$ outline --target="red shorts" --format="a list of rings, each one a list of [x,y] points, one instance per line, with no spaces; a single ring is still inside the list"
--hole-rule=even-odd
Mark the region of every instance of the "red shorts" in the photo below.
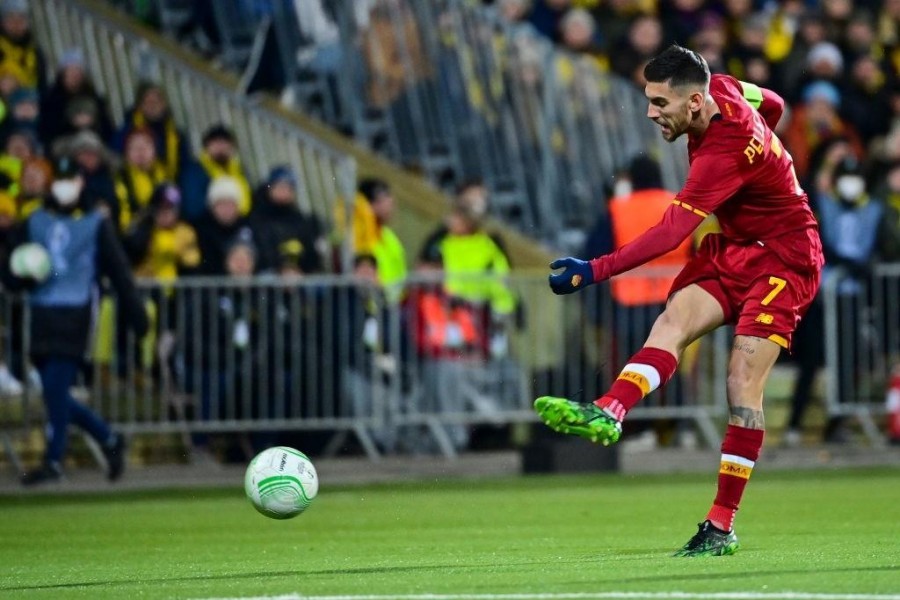
[[[735,324],[735,334],[753,336],[771,340],[789,350],[793,332],[817,293],[820,280],[820,269],[814,265],[803,267],[789,265],[772,250],[759,243],[738,244],[729,241],[721,235],[714,234],[705,236],[696,255],[692,258],[673,282],[669,295],[695,283],[713,296],[723,308],[726,323]]]

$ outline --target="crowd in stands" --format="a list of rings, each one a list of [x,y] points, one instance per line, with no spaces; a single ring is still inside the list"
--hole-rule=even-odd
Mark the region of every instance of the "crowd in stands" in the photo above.
[[[74,164],[84,184],[77,209],[86,214],[96,210],[112,224],[135,276],[168,283],[186,275],[240,278],[256,275],[295,278],[341,270],[339,243],[350,235],[355,255],[353,272],[369,300],[349,303],[363,308],[363,314],[352,319],[360,337],[346,342],[384,350],[382,340],[373,340],[364,323],[387,304],[408,306],[412,316],[409,344],[425,357],[498,356],[505,321],[515,307],[515,300],[499,279],[486,287],[462,276],[448,281],[448,293],[406,291],[408,254],[390,224],[396,206],[388,183],[378,178],[361,179],[353,205],[352,232],[327,229],[326,220],[298,209],[299,174],[286,165],[274,166],[262,181],[252,181],[243,166],[242,151],[235,133],[222,123],[203,131],[200,148],[194,149],[170,108],[166,88],[153,81],[140,82],[121,123],[114,122],[104,97],[98,93],[82,49],[72,48],[48,61],[33,37],[27,1],[5,0],[0,5],[0,78],[4,111],[0,127],[0,260],[9,260],[11,233],[47,205],[60,161]],[[463,263],[446,265],[450,273],[494,272],[499,278],[509,272],[509,260],[501,246],[483,230],[488,200],[484,185],[475,181],[463,184],[447,225],[430,236],[421,267],[443,271],[446,255]],[[260,329],[239,317],[251,309],[226,292],[213,304],[221,314],[204,314],[193,335],[166,342],[180,347],[188,374],[182,382],[185,391],[200,393],[199,415],[210,419],[210,386],[191,389],[191,368],[206,382],[214,369],[208,363],[191,364],[197,342],[209,344],[216,319],[225,324],[218,331],[220,348],[236,347],[235,365],[248,344],[231,324],[247,324],[246,338]],[[18,393],[27,370],[25,358],[16,354],[20,339],[0,369],[0,393]],[[131,359],[140,365],[140,348],[129,348],[127,330],[120,314],[112,346],[120,358],[136,355],[118,364],[123,377]],[[334,222],[344,225],[343,204],[335,198]],[[152,293],[157,312],[167,298]],[[113,320],[101,309],[101,329]],[[15,318],[2,325],[10,332],[16,328]],[[95,350],[94,360],[111,360]],[[160,342],[173,332],[158,331]]]
[[[294,276],[337,271],[334,242],[352,235],[357,274],[381,287],[388,300],[412,302],[412,312],[435,320],[439,328],[414,328],[412,334],[423,355],[446,356],[477,349],[485,355],[501,352],[502,332],[516,311],[518,300],[501,281],[477,282],[454,276],[480,270],[501,276],[509,272],[511,260],[500,241],[484,229],[489,192],[481,181],[462,182],[447,218],[414,260],[390,226],[396,208],[388,183],[378,179],[363,179],[353,205],[352,232],[342,231],[344,203],[336,201],[335,232],[320,217],[300,211],[297,203],[298,175],[288,165],[276,166],[260,181],[251,181],[242,165],[248,159],[234,132],[221,123],[203,132],[201,148],[193,148],[171,111],[165,87],[154,81],[141,82],[122,123],[114,123],[105,99],[98,93],[82,51],[74,47],[58,57],[46,57],[33,38],[27,0],[1,0],[0,19],[0,233],[14,228],[40,207],[54,179],[53,164],[60,156],[75,160],[84,179],[83,210],[100,209],[115,226],[136,276],[171,280],[183,275],[223,276],[266,273]],[[794,158],[796,171],[819,217],[830,268],[841,267],[862,282],[874,262],[900,260],[900,0],[842,0],[761,2],[753,0],[487,0],[483,3],[516,30],[543,35],[563,49],[590,58],[601,71],[621,76],[641,88],[643,64],[670,42],[685,44],[703,54],[713,70],[776,90],[789,106],[776,131]],[[291,4],[313,42],[314,63],[334,74],[337,30],[324,0],[303,0]],[[406,294],[402,285],[411,261],[419,273],[441,268],[447,282],[439,292]],[[409,10],[408,0],[373,0],[358,3],[359,19],[379,19],[379,11]],[[813,310],[805,336],[798,332],[797,355],[821,349],[821,326]],[[798,429],[808,389],[800,389],[791,426]],[[394,69],[395,97],[413,77]]]

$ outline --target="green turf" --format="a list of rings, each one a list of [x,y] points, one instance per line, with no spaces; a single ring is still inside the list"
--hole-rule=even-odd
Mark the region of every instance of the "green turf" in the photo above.
[[[291,521],[272,521],[254,512],[239,489],[196,492],[125,493],[81,496],[24,496],[0,498],[0,598],[202,598],[227,596],[373,594],[565,594],[623,592],[786,592],[900,594],[900,472],[881,470],[755,473],[736,524],[743,548],[734,557],[683,559],[669,556],[693,534],[715,491],[713,475],[530,477],[474,482],[437,481],[425,484],[331,488],[326,483],[307,513]]]

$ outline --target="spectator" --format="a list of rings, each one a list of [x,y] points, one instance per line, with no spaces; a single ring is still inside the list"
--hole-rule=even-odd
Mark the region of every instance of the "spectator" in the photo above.
[[[356,194],[353,200],[352,211],[350,218],[350,233],[354,255],[372,255],[377,239],[377,221],[370,203],[364,194],[357,190]],[[347,219],[345,202],[340,199],[335,204],[334,216],[335,230],[333,236],[335,248],[343,243],[348,234],[347,229]]]
[[[42,149],[37,137],[32,129],[26,128],[19,128],[10,132],[3,142],[4,148],[4,154],[0,161],[7,159],[15,159],[21,162],[34,157],[42,155]],[[6,171],[4,167],[0,167],[0,171]]]
[[[510,263],[501,241],[485,229],[484,221],[487,215],[488,201],[487,191],[482,182],[475,180],[462,183],[458,190],[457,198],[445,224],[432,233],[426,241],[420,254],[420,260],[439,255],[443,262],[446,279],[445,285],[448,294],[466,301],[477,307],[479,316],[479,327],[490,335],[491,343],[497,344],[494,350],[498,355],[503,353],[503,346],[509,323],[517,306],[517,299],[504,281],[510,269]],[[492,350],[487,346],[483,351],[487,353]]]
[[[233,132],[222,124],[211,126],[203,135],[202,142],[203,147],[197,161],[191,161],[185,169],[180,181],[185,200],[183,216],[189,221],[195,221],[203,213],[204,203],[210,183],[214,179],[221,176],[228,176],[236,180],[241,186],[240,210],[242,215],[249,215],[252,200],[250,186],[238,155],[237,142]]]
[[[63,137],[84,129],[90,129],[96,132],[104,143],[111,143],[113,135],[113,125],[105,100],[97,91],[86,70],[84,55],[80,48],[72,48],[63,54],[57,66],[57,73],[55,81],[42,98],[41,111],[42,118],[41,127],[42,138],[47,144]]]
[[[23,221],[44,204],[44,199],[49,192],[53,178],[53,172],[51,164],[45,158],[36,157],[25,160],[22,166],[21,179],[18,188],[18,194],[15,199],[16,215],[17,221]]]
[[[18,302],[8,301],[6,305],[8,308],[0,325],[4,330],[7,342],[0,346],[0,396],[19,396],[24,390],[22,383],[15,375],[23,372],[22,357],[22,335],[23,312]],[[17,225],[20,221],[15,198],[9,193],[5,191],[0,191],[0,262],[4,263],[8,262]],[[8,300],[12,300],[12,295],[7,295]]]
[[[0,71],[7,74],[16,81],[19,86],[36,89],[42,93],[46,86],[45,74],[46,70],[44,55],[35,42],[31,29],[28,0],[3,0],[0,10]]]
[[[548,38],[556,42],[561,41],[561,30],[560,25],[564,17],[571,7],[572,0],[535,0],[534,5],[529,16],[529,20],[538,32]]]
[[[821,6],[822,10],[828,30],[828,38],[834,40],[839,40],[846,28],[854,8],[853,0],[821,0]]]
[[[891,121],[890,91],[886,85],[887,78],[879,63],[869,55],[860,55],[851,65],[850,78],[843,96],[841,113],[858,132],[862,140],[867,146],[877,136],[884,134],[886,126]]]
[[[878,45],[876,32],[871,14],[864,9],[860,9],[853,14],[848,21],[843,33],[842,46],[842,54],[852,62],[863,56],[870,56],[884,51]]]
[[[14,131],[27,131],[39,140],[40,114],[40,103],[37,89],[20,87],[11,94],[7,101],[6,116],[0,127],[0,139],[5,139]]]
[[[800,78],[803,84],[818,80],[830,82],[839,87],[844,73],[845,59],[838,46],[830,41],[822,41],[811,47],[807,55],[807,71],[804,78]]]
[[[484,332],[479,329],[480,320],[474,310],[467,302],[449,296],[440,281],[433,281],[432,276],[436,275],[443,276],[443,267],[441,255],[436,255],[420,259],[415,271],[426,280],[419,282],[410,289],[406,305],[409,312],[415,349],[420,357],[435,358],[459,358],[469,356],[477,356],[485,346]]]
[[[249,240],[235,239],[222,253],[222,273],[235,285],[205,288],[190,296],[186,310],[191,317],[186,325],[182,351],[185,368],[185,388],[188,393],[199,395],[198,418],[203,421],[233,420],[241,417],[239,406],[259,388],[260,373],[265,373],[260,355],[259,333],[260,315],[253,296],[239,284],[248,283],[256,271],[256,248]],[[194,433],[192,437],[193,447],[193,460],[210,460],[209,436],[205,433]],[[209,351],[211,343],[216,348],[214,352]]]
[[[261,268],[282,273],[303,274],[320,273],[323,269],[323,253],[326,248],[323,225],[315,215],[302,212],[297,204],[297,177],[288,166],[279,166],[272,169],[265,184],[258,191],[250,221],[259,238]]]
[[[751,16],[747,15],[742,16],[735,30],[738,34],[726,53],[726,62],[729,74],[745,82],[749,79],[746,67],[748,61],[752,58],[762,58],[764,64],[768,64],[764,53],[768,36],[769,18],[764,13],[758,13]],[[731,22],[733,28],[735,23]]]
[[[517,26],[523,24],[528,20],[533,4],[533,0],[498,0],[497,3],[500,17],[508,24]]]
[[[583,9],[573,9],[566,13],[560,22],[560,38],[562,47],[577,54],[585,55],[594,59],[599,67],[605,69],[606,62],[600,54],[600,38],[596,22],[589,12]]]
[[[863,306],[866,301],[870,267],[876,255],[878,236],[884,211],[882,203],[869,197],[861,165],[846,143],[831,145],[818,177],[815,198],[826,261],[822,284],[825,289],[836,277],[841,278],[837,284],[838,303],[836,316],[838,320],[839,373],[852,378],[851,388],[855,389],[860,375],[858,359],[863,345]],[[824,328],[824,320],[816,322],[821,316],[821,306],[817,306],[803,338],[805,345],[799,359],[801,368],[796,381],[785,440],[786,445],[799,445],[803,417],[810,400],[815,373],[823,364],[821,333]],[[824,435],[825,441],[836,442],[848,441],[840,418],[833,418],[828,422]]]
[[[180,219],[181,194],[177,187],[167,182],[155,188],[148,206],[132,223],[125,235],[123,243],[132,263],[136,265],[134,272],[137,277],[153,278],[164,283],[174,281],[179,275],[188,274],[199,268],[201,260],[196,233],[192,227]]]
[[[238,241],[253,245],[254,251],[254,269],[257,263],[256,237],[247,217],[241,216],[239,207],[241,196],[243,192],[239,181],[227,176],[215,178],[211,183],[207,195],[208,208],[206,212],[196,223],[196,230],[199,242],[201,258],[200,274],[209,275],[223,275],[227,273],[226,256],[229,248]]]
[[[371,250],[376,259],[379,281],[389,300],[399,300],[402,285],[407,275],[406,256],[405,249],[397,236],[389,225],[394,215],[395,203],[388,184],[382,180],[373,178],[361,181],[359,185],[359,192],[368,200],[375,218],[376,226],[376,240]]]
[[[659,164],[651,158],[641,155],[631,159],[626,176],[617,179],[614,195],[609,202],[609,211],[598,219],[590,236],[586,254],[596,256],[608,253],[623,246],[657,223],[672,202],[675,192],[664,189]],[[653,324],[665,307],[671,285],[676,275],[687,262],[691,253],[691,241],[689,237],[672,251],[632,271],[627,277],[615,279],[610,283],[613,302],[613,321],[614,351],[619,357],[628,356],[628,349],[646,338]],[[672,389],[665,394],[664,401],[670,405],[681,405],[683,401],[683,383],[676,372]],[[642,435],[634,440],[656,446],[657,432],[648,428]],[[686,443],[692,433],[679,422],[679,437]]]
[[[371,106],[381,109],[390,108],[400,99],[411,85],[431,77],[433,70],[426,52],[415,16],[408,4],[403,2],[377,4],[371,13],[369,23],[362,31],[362,53],[369,75],[369,81],[366,98]]]
[[[812,48],[826,40],[827,32],[824,19],[820,13],[806,11],[799,19],[798,28],[793,40],[789,53],[779,65],[779,89],[783,90],[785,99],[790,103],[799,102],[802,89],[801,83],[807,74],[807,58]]]
[[[132,218],[148,205],[153,192],[157,186],[169,180],[165,166],[158,160],[151,130],[144,128],[135,128],[130,131],[125,142],[124,162],[118,171],[115,184],[119,207],[118,227],[121,232],[130,226]]]
[[[663,23],[663,27],[667,37],[666,42],[670,43],[674,42],[684,44],[688,42],[693,34],[701,29],[702,22],[706,15],[704,8],[705,0],[672,0],[660,4],[660,17]]]
[[[85,193],[86,201],[90,206],[95,207],[110,218],[117,228],[121,226],[122,218],[116,184],[117,160],[94,131],[81,131],[58,140],[54,147],[54,155],[71,157],[80,169],[85,181]]]
[[[727,72],[726,59],[726,51],[728,43],[728,33],[726,21],[716,13],[710,12],[704,12],[699,22],[699,28],[690,38],[690,46],[702,55],[706,60],[712,73],[722,73]]]
[[[138,86],[135,96],[135,105],[126,113],[125,123],[118,133],[113,147],[118,151],[124,152],[131,133],[135,130],[149,130],[156,150],[156,155],[164,168],[166,180],[176,181],[190,156],[190,150],[185,136],[177,127],[171,112],[168,98],[163,88],[158,84],[151,82],[142,82]]]
[[[809,175],[814,156],[828,141],[840,138],[847,139],[857,155],[863,155],[864,149],[856,131],[838,115],[841,99],[840,93],[834,85],[826,81],[817,81],[808,85],[803,92],[803,103],[796,108],[784,136],[784,142],[793,157],[795,170],[802,184]]]
[[[652,15],[639,15],[628,25],[627,36],[623,39],[619,40],[611,53],[611,61],[613,70],[624,77],[631,79],[636,70],[660,50],[663,42],[663,33],[662,26],[658,18]]]
[[[70,390],[75,384],[87,348],[98,278],[107,277],[119,295],[119,308],[125,313],[138,336],[142,336],[148,329],[147,316],[131,279],[125,257],[113,227],[97,211],[85,210],[82,194],[83,181],[74,164],[68,159],[61,159],[56,168],[56,178],[44,207],[31,215],[20,229],[14,246],[24,242],[37,242],[47,249],[53,269],[52,276],[41,282],[28,273],[13,273],[3,260],[3,281],[10,290],[32,289],[29,298],[32,313],[30,334],[32,359],[40,374],[47,415],[47,446],[42,467],[22,475],[22,483],[27,486],[61,479],[68,425],[71,421],[87,432],[100,446],[107,460],[109,480],[117,480],[125,467],[125,438],[120,434],[115,434],[97,414],[71,396]]]
[[[900,262],[900,162],[895,162],[887,171],[883,181],[876,190],[876,197],[884,199],[885,207],[885,212],[882,222],[882,230],[878,236],[881,241],[880,248],[881,259],[887,262]]]

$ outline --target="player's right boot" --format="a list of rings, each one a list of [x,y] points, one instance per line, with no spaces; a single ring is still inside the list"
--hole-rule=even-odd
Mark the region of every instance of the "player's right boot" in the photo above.
[[[620,421],[593,403],[583,404],[563,398],[548,396],[543,396],[536,399],[534,403],[534,408],[545,424],[556,431],[579,436],[594,442],[607,446],[618,441],[622,431],[622,426]]]
[[[49,483],[58,483],[63,479],[61,467],[56,463],[50,462],[45,462],[37,469],[24,473],[20,479],[21,484],[25,486],[31,486]]]
[[[699,525],[698,532],[679,550],[675,552],[673,556],[680,557],[713,556],[720,556],[734,554],[739,548],[739,543],[736,535],[733,530],[727,532],[719,529],[712,525],[711,521],[707,520]]]

